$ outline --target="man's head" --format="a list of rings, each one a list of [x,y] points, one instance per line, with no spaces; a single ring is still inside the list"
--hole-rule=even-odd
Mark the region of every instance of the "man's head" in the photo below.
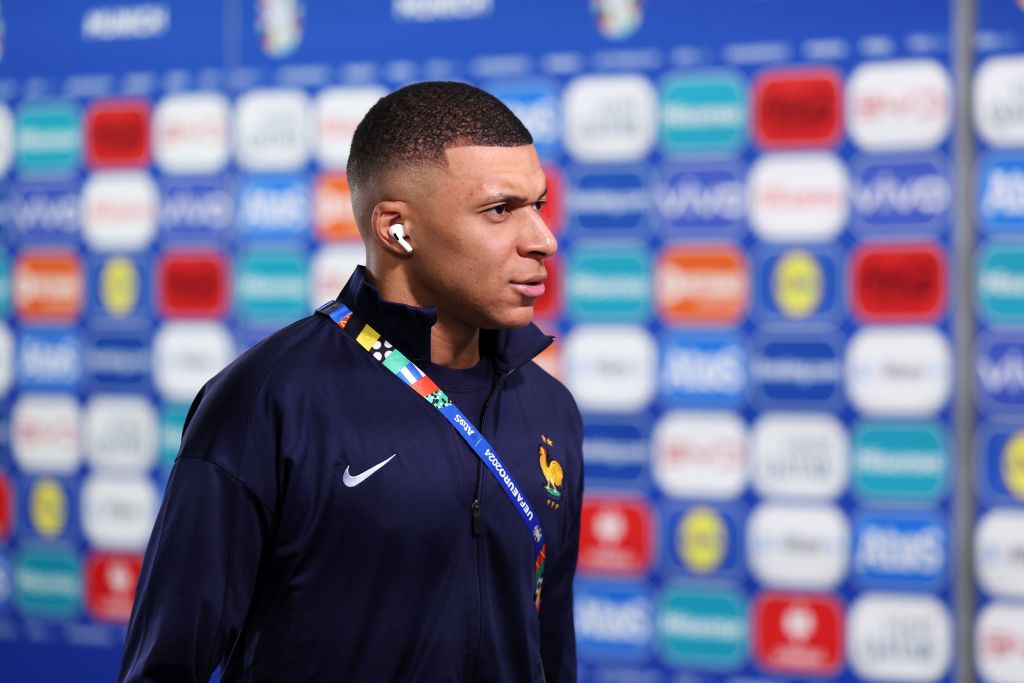
[[[354,133],[348,164],[348,178],[356,220],[367,247],[368,266],[378,285],[412,304],[437,306],[440,314],[468,327],[510,327],[526,324],[532,317],[532,307],[545,276],[543,262],[557,247],[538,210],[546,195],[545,178],[527,129],[503,103],[484,91],[462,83],[430,82],[411,85],[389,94],[372,107]],[[389,233],[389,227],[401,223],[414,252],[407,254]]]

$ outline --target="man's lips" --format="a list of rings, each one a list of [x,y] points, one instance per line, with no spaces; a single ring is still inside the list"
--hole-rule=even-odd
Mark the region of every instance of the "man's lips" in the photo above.
[[[544,281],[547,277],[539,277],[539,278],[518,282],[511,283],[514,288],[526,297],[537,298],[543,295],[545,291]]]

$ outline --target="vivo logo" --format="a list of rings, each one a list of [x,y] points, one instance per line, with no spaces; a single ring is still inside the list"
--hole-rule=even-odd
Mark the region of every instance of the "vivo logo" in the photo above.
[[[160,222],[164,229],[172,231],[225,231],[232,226],[234,219],[234,201],[230,192],[220,187],[164,187],[160,210]]]
[[[663,218],[676,228],[723,228],[732,226],[744,218],[746,211],[746,188],[736,172],[730,169],[711,170],[691,169],[665,171],[654,185],[654,202]]]
[[[1024,342],[1000,340],[1000,341],[987,340],[982,342],[975,362],[976,374],[983,395],[1002,405],[1013,406],[1024,404]]]
[[[70,190],[40,190],[33,189],[21,191],[14,196],[11,211],[13,223],[18,232],[29,234],[53,234],[67,236],[75,235],[80,227],[80,198],[77,192]]]
[[[857,215],[870,227],[921,227],[932,224],[949,211],[952,201],[952,190],[950,180],[934,163],[921,161],[886,164],[870,164],[862,169],[851,190],[851,201]]]

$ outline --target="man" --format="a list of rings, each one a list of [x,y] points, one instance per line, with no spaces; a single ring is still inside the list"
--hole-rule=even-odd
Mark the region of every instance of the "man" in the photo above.
[[[120,677],[121,681],[204,681],[219,664],[225,681],[510,681],[574,681],[576,677],[572,598],[582,492],[581,419],[567,390],[530,361],[552,341],[531,324],[534,302],[544,292],[545,263],[557,246],[540,213],[546,182],[528,131],[501,102],[481,90],[459,83],[421,83],[394,92],[374,105],[355,132],[348,167],[353,206],[366,247],[367,267],[357,269],[334,304],[269,336],[204,385],[188,413],[182,443],[152,535],[140,577]]]

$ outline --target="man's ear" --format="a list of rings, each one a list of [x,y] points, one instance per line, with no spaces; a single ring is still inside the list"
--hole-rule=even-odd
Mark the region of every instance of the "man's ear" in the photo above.
[[[370,224],[371,238],[388,252],[402,258],[408,257],[412,252],[404,247],[402,242],[411,247],[415,228],[409,224],[414,221],[410,215],[409,206],[403,201],[383,201],[375,205],[371,215]],[[398,240],[393,236],[391,227],[400,223],[403,227],[404,240]]]

